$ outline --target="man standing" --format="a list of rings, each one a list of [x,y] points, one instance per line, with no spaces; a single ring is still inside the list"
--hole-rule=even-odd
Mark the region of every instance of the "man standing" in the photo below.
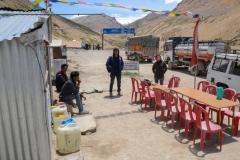
[[[159,55],[157,55],[156,58],[157,61],[153,64],[152,68],[153,74],[154,72],[154,77],[155,83],[159,83],[157,82],[160,81],[160,85],[163,85],[164,77],[165,72],[167,71],[167,67],[165,63],[161,60],[161,56]]]
[[[89,114],[89,112],[83,109],[82,99],[83,97],[85,101],[86,99],[87,98],[79,93],[80,85],[81,81],[79,77],[79,72],[77,71],[72,71],[70,75],[70,79],[64,84],[59,95],[59,99],[63,102],[68,102],[73,100],[74,99],[76,100],[79,110],[79,114]]]
[[[118,89],[117,92],[118,90],[118,95],[121,96],[122,96],[121,91],[121,73],[123,69],[124,64],[123,60],[121,56],[119,56],[119,50],[118,48],[114,48],[113,51],[113,56],[109,56],[108,61],[107,59],[106,65],[108,69],[109,70],[111,71],[110,76],[111,80],[110,81],[110,87],[109,92],[110,92],[109,96],[111,97],[113,96],[112,91],[115,78],[116,76]]]
[[[68,79],[68,77],[66,73],[68,68],[68,65],[66,64],[62,64],[61,67],[61,71],[57,72],[56,76],[56,80],[55,80],[57,92],[60,92],[62,87],[64,84]]]

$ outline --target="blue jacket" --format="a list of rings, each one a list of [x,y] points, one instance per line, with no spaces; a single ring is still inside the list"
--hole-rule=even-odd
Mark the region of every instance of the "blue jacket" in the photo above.
[[[113,73],[114,73],[115,69],[114,62],[114,57],[113,59],[114,56],[115,55],[111,56],[110,55],[106,63],[107,68],[112,71],[110,72]],[[124,64],[123,60],[121,56],[118,56],[119,60],[119,73],[121,73],[123,69],[124,65]]]

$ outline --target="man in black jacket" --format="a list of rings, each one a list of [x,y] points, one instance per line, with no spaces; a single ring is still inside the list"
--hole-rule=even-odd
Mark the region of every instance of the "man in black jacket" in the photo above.
[[[63,86],[59,95],[59,99],[64,102],[72,101],[74,98],[76,101],[79,109],[79,113],[82,114],[88,114],[89,112],[83,109],[82,99],[83,97],[85,101],[86,99],[87,98],[79,93],[80,86],[81,81],[79,77],[79,72],[75,71],[70,73],[70,78]]]
[[[64,84],[68,79],[68,77],[66,73],[67,72],[68,66],[67,64],[62,64],[61,67],[61,71],[57,72],[56,77],[56,82],[55,80],[57,92],[60,92],[62,87]]]
[[[152,67],[152,70],[154,74],[154,77],[155,83],[159,83],[157,82],[160,81],[160,84],[163,85],[164,77],[165,72],[167,71],[167,67],[165,63],[161,60],[161,56],[159,55],[156,56],[157,63],[156,61]]]

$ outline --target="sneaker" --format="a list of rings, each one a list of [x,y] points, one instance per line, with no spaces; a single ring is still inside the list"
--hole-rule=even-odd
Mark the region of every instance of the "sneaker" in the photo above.
[[[84,115],[85,114],[89,114],[89,111],[84,110],[81,112],[79,112],[79,114]]]
[[[124,95],[120,93],[122,92],[118,92],[117,96],[118,94],[118,96],[122,96]]]
[[[109,94],[109,97],[113,97],[113,95],[111,91]]]
[[[77,108],[78,107],[76,103],[75,105],[74,102],[72,106],[73,108]]]

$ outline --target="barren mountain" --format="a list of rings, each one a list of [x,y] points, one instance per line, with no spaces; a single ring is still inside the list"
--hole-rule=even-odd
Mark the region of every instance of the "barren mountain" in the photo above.
[[[79,17],[72,19],[75,22],[85,26],[99,33],[102,33],[102,29],[105,28],[121,28],[122,26],[119,22],[118,23],[114,17],[111,17],[105,14],[101,15],[92,15]]]
[[[190,11],[195,14],[197,13],[205,16],[205,20],[201,22],[199,28],[199,40],[212,40],[216,39],[231,40],[233,45],[240,45],[239,36],[240,38],[240,25],[239,27],[240,19],[240,1],[238,0],[184,0],[172,11],[176,13],[180,13],[183,11]],[[129,26],[137,28],[137,35],[152,34],[161,38],[160,46],[164,45],[164,41],[173,36],[193,36],[193,29],[195,25],[196,19],[191,18],[182,16],[174,18],[175,17],[166,17],[162,15],[154,14],[150,14],[143,18],[128,25]]]
[[[4,9],[20,10],[27,11],[27,10],[31,10],[30,5],[30,4],[29,0],[0,0],[0,8],[1,10]]]
[[[84,43],[87,42],[93,44],[101,44],[102,42],[102,35],[82,25],[76,23],[70,20],[60,16],[53,16],[52,21],[53,19],[53,39],[59,39],[71,41],[72,40],[80,40]],[[32,10],[29,0],[0,0],[0,9],[3,10],[14,10],[27,11]],[[121,47],[123,43],[121,43],[113,36],[105,36],[104,41],[104,48],[112,48],[116,46]]]

